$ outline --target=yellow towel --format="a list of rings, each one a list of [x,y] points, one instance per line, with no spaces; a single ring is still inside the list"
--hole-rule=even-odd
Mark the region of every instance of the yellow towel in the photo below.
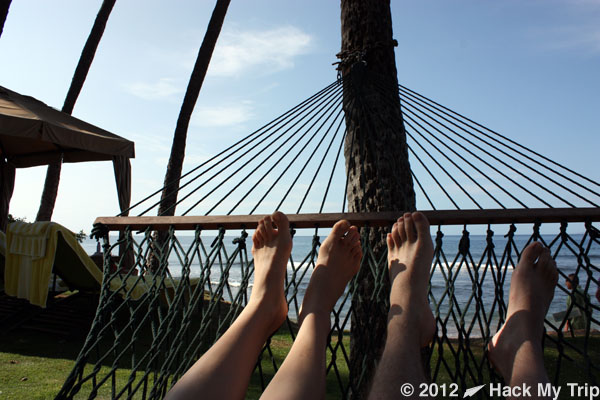
[[[9,295],[29,299],[31,303],[45,307],[49,280],[53,265],[54,251],[45,251],[56,247],[56,238],[49,235],[49,222],[30,224],[22,222],[9,223],[7,234],[7,249],[5,267],[5,292]]]
[[[7,248],[5,268],[5,292],[9,295],[27,299],[33,304],[45,307],[48,294],[48,286],[50,281],[58,239],[58,231],[62,234],[65,240],[73,249],[80,259],[81,263],[98,282],[102,283],[102,274],[77,241],[73,233],[66,228],[56,223],[50,222],[42,222],[32,223],[16,222],[9,225],[7,232]]]
[[[48,222],[28,223],[19,221],[8,225],[9,244],[8,253],[26,256],[35,259],[43,258],[46,254],[46,246],[48,230],[52,223]]]
[[[103,279],[103,274],[78,242],[74,234],[66,228],[54,222],[42,222],[32,223],[16,222],[9,225],[7,236],[7,245],[5,279],[5,291],[8,295],[27,299],[33,304],[45,307],[52,270],[55,262],[55,254],[58,241],[58,232],[60,232],[66,242],[79,258],[80,265],[69,266],[73,268],[84,268],[101,286]],[[125,300],[129,292],[129,297],[135,300],[139,299],[155,284],[154,277],[150,276],[141,277],[131,276],[124,281],[120,275],[111,274],[109,282],[110,291],[117,291]],[[168,288],[172,288],[178,284],[167,279],[163,284]]]

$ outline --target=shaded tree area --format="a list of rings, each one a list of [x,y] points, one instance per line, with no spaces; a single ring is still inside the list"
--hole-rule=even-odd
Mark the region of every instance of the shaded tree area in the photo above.
[[[347,189],[348,212],[406,211],[415,209],[415,196],[409,162],[405,131],[400,106],[394,48],[398,43],[393,39],[390,0],[341,0],[342,42],[340,69],[344,80],[344,106],[347,130],[344,149],[348,179]],[[375,263],[384,257],[386,249],[385,236],[389,229],[372,229],[368,239],[373,255],[365,257],[373,262],[371,266],[363,264],[357,278],[357,287],[353,299],[350,378],[353,398],[366,398],[378,359],[385,343],[389,286],[387,270],[372,272],[374,268],[386,268],[387,262]]]

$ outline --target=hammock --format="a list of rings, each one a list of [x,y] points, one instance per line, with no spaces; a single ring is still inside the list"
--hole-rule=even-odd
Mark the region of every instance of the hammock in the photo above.
[[[106,261],[98,313],[73,369],[56,398],[109,396],[113,398],[160,398],[209,346],[224,332],[247,302],[253,279],[253,261],[248,255],[247,236],[262,214],[278,209],[289,214],[295,246],[289,263],[285,291],[290,310],[285,325],[265,344],[252,379],[249,396],[258,396],[278,367],[296,335],[298,309],[322,239],[335,221],[344,217],[361,227],[363,257],[361,271],[372,279],[373,289],[367,297],[356,292],[356,278],[351,282],[332,314],[332,327],[327,349],[328,392],[344,399],[356,392],[365,376],[361,373],[376,361],[350,347],[349,332],[367,337],[373,347],[384,339],[370,334],[370,322],[357,318],[387,307],[386,254],[375,249],[368,239],[372,231],[389,226],[401,212],[348,214],[345,196],[348,177],[340,154],[346,139],[342,94],[354,83],[340,79],[182,176],[177,206],[182,215],[173,217],[147,216],[157,210],[161,188],[125,211],[138,216],[98,218],[94,234],[102,240],[106,257],[120,247],[122,254],[132,254],[130,262],[123,256],[114,273]],[[593,223],[600,220],[599,184],[401,85],[399,89],[419,209],[424,209],[435,233],[435,255],[431,270],[429,300],[438,324],[435,339],[424,356],[426,373],[434,383],[457,383],[461,390],[488,382],[500,381],[486,359],[487,343],[505,320],[509,278],[523,248],[534,239],[548,245],[559,266],[559,283],[551,310],[564,312],[558,320],[548,316],[544,341],[547,368],[555,385],[582,379],[597,384],[600,361],[591,349],[598,346],[599,304],[594,300],[584,310],[565,309],[570,292],[563,285],[568,273],[578,273],[583,291],[592,295],[598,284],[599,232]],[[109,290],[112,281],[129,279],[137,269],[139,283],[150,272],[154,278],[140,299],[122,298],[118,293],[132,289]],[[579,312],[587,313],[588,326],[573,339],[563,331],[569,317]],[[351,107],[371,107],[366,99]],[[388,121],[396,129],[402,121]]]

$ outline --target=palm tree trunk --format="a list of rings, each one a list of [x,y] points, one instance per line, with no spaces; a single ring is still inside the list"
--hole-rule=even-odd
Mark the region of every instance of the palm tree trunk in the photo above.
[[[55,203],[57,196],[62,164],[62,160],[48,165],[44,186],[41,197],[39,210],[36,217],[36,221],[50,221],[53,213]]]
[[[164,185],[158,212],[158,216],[172,216],[175,212],[177,199],[185,152],[188,127],[200,91],[227,12],[231,0],[217,0],[195,63],[184,98],[174,133],[170,156],[164,181]],[[151,272],[156,273],[159,266],[158,258],[168,246],[167,233],[163,231],[157,231],[154,237],[153,249],[146,262]]]
[[[164,185],[158,215],[174,216],[185,152],[187,133],[191,116],[197,100],[218,38],[223,24],[230,0],[217,0],[216,4],[194,66],[188,85],[177,122],[174,134],[170,156],[164,181]]]
[[[344,103],[347,131],[344,150],[348,177],[347,195],[349,212],[355,212],[415,210],[415,196],[409,162],[405,131],[401,113],[394,50],[396,43],[392,36],[390,0],[341,0],[342,33],[341,70],[344,80]],[[362,268],[359,273],[357,289],[353,299],[350,375],[353,398],[366,399],[377,360],[381,353],[385,341],[389,287],[386,270],[382,271],[384,282],[377,282],[370,268]],[[371,229],[369,242],[377,261],[385,255],[385,229]],[[386,285],[388,290],[382,290],[380,298],[369,301],[377,285]],[[376,267],[386,269],[385,261]]]
[[[89,36],[84,46],[62,109],[63,112],[71,114],[84,83],[90,68],[100,41],[103,35],[107,22],[116,0],[104,0],[95,21]],[[47,221],[51,220],[57,196],[61,170],[62,160],[48,166],[44,187],[41,198],[40,207],[35,221]]]
[[[0,37],[2,34],[3,28],[9,11],[10,5],[12,0],[0,0]]]

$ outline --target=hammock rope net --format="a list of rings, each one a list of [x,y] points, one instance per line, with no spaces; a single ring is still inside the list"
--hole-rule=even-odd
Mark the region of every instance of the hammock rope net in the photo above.
[[[252,378],[249,397],[258,397],[278,368],[294,340],[298,328],[296,320],[306,285],[315,264],[320,244],[328,232],[330,213],[347,213],[346,190],[348,181],[342,153],[347,134],[344,109],[370,111],[368,95],[344,106],[344,91],[354,90],[352,79],[339,79],[284,114],[187,172],[180,181],[177,209],[181,216],[145,224],[132,224],[136,217],[96,225],[94,234],[102,240],[105,257],[103,285],[96,317],[73,369],[56,398],[88,397],[135,398],[162,398],[175,381],[220,337],[247,303],[253,280],[253,261],[248,252],[248,236],[259,216],[278,209],[291,215],[294,246],[285,281],[285,292],[289,307],[288,319],[264,345]],[[486,359],[487,343],[506,318],[509,279],[524,247],[535,239],[549,246],[559,267],[559,284],[546,323],[544,340],[546,363],[553,383],[580,382],[598,383],[600,363],[598,328],[600,307],[594,297],[600,271],[596,261],[600,257],[599,232],[593,223],[598,220],[599,184],[405,87],[398,86],[419,209],[425,209],[432,223],[435,251],[428,298],[437,323],[436,336],[424,356],[425,370],[434,383],[457,383],[462,391],[478,384],[501,381]],[[341,398],[351,397],[366,377],[350,370],[350,330],[369,330],[354,313],[352,305],[356,280],[351,281],[331,315],[332,327],[327,346],[327,394]],[[388,305],[386,255],[376,255],[368,239],[370,231],[393,222],[387,213],[383,222],[360,220],[363,254],[361,269],[369,271],[375,289],[368,297],[353,300]],[[162,188],[133,205],[128,212],[141,218],[157,212]],[[568,273],[579,274],[585,305],[563,285]],[[567,321],[577,315],[585,319],[585,330],[565,332]],[[191,229],[177,224],[192,215],[213,217],[197,217]],[[122,283],[118,291],[109,290],[112,279]],[[163,230],[166,239],[157,240],[156,230]],[[400,131],[402,121],[387,121]],[[122,254],[114,266],[109,255]],[[374,360],[357,360],[366,366]],[[370,337],[373,344],[384,338]],[[472,210],[482,210],[475,219]],[[372,86],[385,93],[377,82]]]

